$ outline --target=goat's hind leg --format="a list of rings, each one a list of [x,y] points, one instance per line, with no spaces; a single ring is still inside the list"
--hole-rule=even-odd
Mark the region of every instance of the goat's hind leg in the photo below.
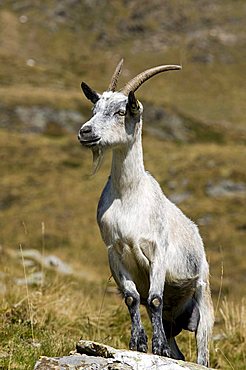
[[[199,324],[198,324],[196,332],[197,352],[197,363],[205,366],[209,366],[209,343],[211,338],[213,325],[214,321],[214,314],[209,285],[208,281],[207,283],[203,285],[198,288],[195,294],[198,305],[200,316]]]
[[[131,278],[129,274],[123,266],[116,251],[112,247],[109,251],[109,262],[112,274],[119,288],[121,293],[125,299],[125,302],[128,308],[130,314],[131,320],[131,336],[130,340],[129,345],[130,350],[136,350],[140,352],[147,352],[148,347],[147,344],[147,336],[144,329],[141,321],[140,312],[140,296],[138,292],[135,284]]]
[[[163,321],[164,329],[166,334],[168,343],[171,349],[171,357],[178,360],[186,360],[183,354],[180,350],[176,342],[175,338],[183,329],[188,330],[194,332],[197,330],[200,318],[199,310],[197,302],[194,298],[190,298],[186,303],[186,305],[181,314],[172,321],[166,321],[164,318]]]

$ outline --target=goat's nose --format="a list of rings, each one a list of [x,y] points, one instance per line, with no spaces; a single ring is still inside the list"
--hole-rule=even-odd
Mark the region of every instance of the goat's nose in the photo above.
[[[92,131],[92,130],[91,126],[85,126],[81,128],[79,132],[80,135],[82,136],[86,134],[90,134]]]

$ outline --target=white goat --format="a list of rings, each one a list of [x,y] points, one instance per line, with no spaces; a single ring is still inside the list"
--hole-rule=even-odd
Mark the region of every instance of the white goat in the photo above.
[[[109,264],[114,278],[124,298],[130,314],[132,323],[130,349],[147,352],[147,337],[141,322],[139,307],[140,303],[146,306],[153,327],[152,353],[184,360],[174,338],[184,329],[195,332],[197,344],[197,363],[208,366],[208,346],[214,321],[213,310],[209,285],[209,270],[202,241],[196,225],[191,221],[171,202],[165,196],[156,180],[144,168],[141,138],[143,105],[135,98],[134,92],[148,79],[161,72],[182,69],[176,65],[158,66],[139,74],[129,82],[119,92],[115,91],[123,60],[120,60],[107,91],[100,95],[83,82],[81,86],[85,95],[94,105],[92,118],[81,127],[78,137],[82,145],[92,149],[94,162],[97,168],[105,150],[113,150],[111,173],[100,199],[98,207],[97,219],[103,239],[108,249]]]

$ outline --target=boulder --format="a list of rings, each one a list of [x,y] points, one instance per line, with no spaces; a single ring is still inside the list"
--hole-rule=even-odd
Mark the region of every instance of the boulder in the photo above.
[[[76,370],[80,370],[84,369],[89,370],[129,370],[144,370],[148,369],[179,370],[196,370],[209,369],[197,364],[168,358],[151,354],[147,354],[134,351],[116,349],[106,345],[92,341],[80,340],[77,344],[75,353],[74,351],[68,356],[48,358],[44,356],[40,358],[35,365],[34,370],[61,370],[65,369]]]

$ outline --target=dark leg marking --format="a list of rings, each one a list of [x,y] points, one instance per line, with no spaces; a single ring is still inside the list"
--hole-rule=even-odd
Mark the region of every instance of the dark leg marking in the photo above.
[[[147,336],[141,322],[139,307],[140,302],[138,298],[134,297],[131,293],[125,295],[125,302],[128,308],[131,318],[132,327],[131,330],[131,336],[129,345],[129,349],[132,350],[136,350],[140,352],[144,352],[146,353],[148,348],[147,343]]]
[[[162,317],[163,304],[162,299],[161,297],[156,295],[157,296],[153,296],[149,297],[148,302],[148,307],[150,311],[153,331],[152,344],[152,350],[153,354],[162,355],[162,356],[171,357],[171,350],[167,340],[163,326]]]

